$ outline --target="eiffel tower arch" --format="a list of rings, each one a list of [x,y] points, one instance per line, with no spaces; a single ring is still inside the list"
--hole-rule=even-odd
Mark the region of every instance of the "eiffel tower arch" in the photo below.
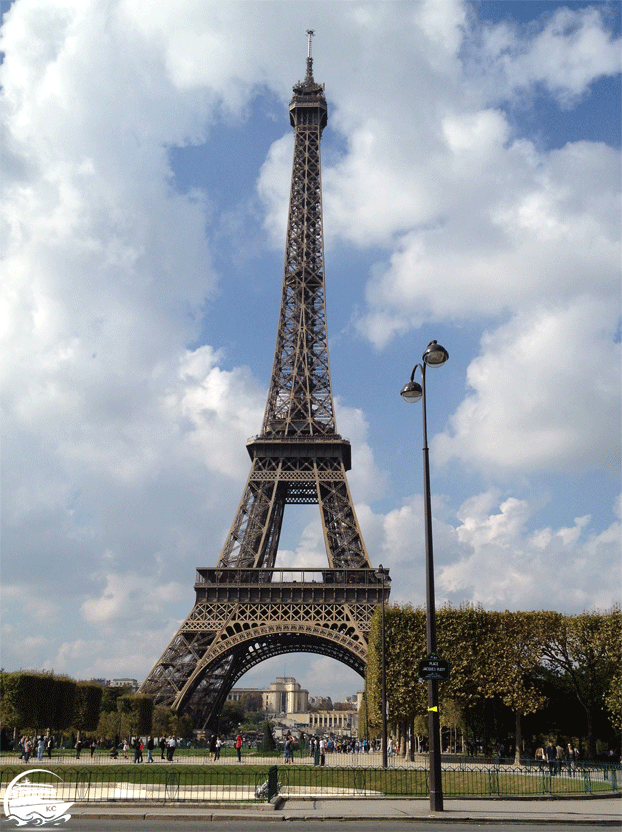
[[[271,380],[261,432],[246,444],[252,465],[235,517],[216,566],[197,569],[194,607],[140,688],[157,702],[192,714],[197,727],[213,727],[230,688],[253,666],[276,655],[293,652],[316,653],[334,658],[365,676],[370,618],[389,590],[387,576],[379,579],[370,562],[357,521],[346,475],[351,466],[351,443],[337,433],[329,367],[326,317],[320,143],[328,112],[323,86],[314,81],[310,29],[305,79],[295,85],[288,111],[295,138],[281,302]],[[285,506],[293,504],[318,504],[328,563],[325,569],[286,569],[275,566]]]

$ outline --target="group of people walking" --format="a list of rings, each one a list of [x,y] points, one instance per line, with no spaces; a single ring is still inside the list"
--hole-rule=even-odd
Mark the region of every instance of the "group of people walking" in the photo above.
[[[43,760],[44,753],[47,751],[48,758],[51,758],[51,753],[54,746],[54,739],[50,736],[45,738],[42,736],[36,737],[23,736],[19,741],[20,753],[19,759],[26,763],[36,754],[39,761]]]
[[[550,775],[558,775],[562,770],[562,766],[566,762],[568,766],[568,773],[573,774],[576,770],[576,764],[579,757],[579,751],[570,741],[565,748],[559,744],[555,745],[551,739],[545,747],[540,746],[536,749],[535,760],[542,769],[547,764]]]
[[[143,753],[146,746],[147,754],[147,763],[154,763],[153,753],[156,747],[155,739],[150,735],[147,740],[146,745],[140,737],[136,737],[131,744],[134,751],[134,763],[142,763],[144,760]],[[161,737],[157,745],[161,753],[161,760],[165,759],[172,763],[174,753],[177,746],[177,740],[173,737]],[[123,740],[123,748],[124,756],[127,760],[130,747],[129,740]],[[113,746],[109,755],[115,759],[119,756],[118,755],[117,749]]]

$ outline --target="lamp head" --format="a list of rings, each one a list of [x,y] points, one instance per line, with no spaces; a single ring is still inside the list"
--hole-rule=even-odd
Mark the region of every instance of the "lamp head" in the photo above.
[[[422,386],[418,382],[410,381],[400,390],[400,395],[408,402],[416,402],[422,398]]]
[[[426,366],[440,366],[448,360],[449,356],[448,351],[434,340],[428,344],[428,346],[423,355],[422,359]]]

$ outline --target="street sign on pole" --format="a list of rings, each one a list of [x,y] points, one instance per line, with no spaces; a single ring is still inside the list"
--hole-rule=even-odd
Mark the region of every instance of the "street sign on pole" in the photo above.
[[[450,674],[450,666],[448,661],[441,658],[436,653],[432,653],[422,659],[418,663],[418,671],[419,681],[425,681],[432,680],[445,681],[449,680]]]

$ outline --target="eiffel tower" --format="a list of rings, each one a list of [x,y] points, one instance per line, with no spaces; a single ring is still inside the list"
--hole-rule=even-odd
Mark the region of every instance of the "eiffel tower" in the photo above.
[[[294,85],[289,112],[295,138],[281,303],[273,368],[261,433],[246,443],[252,466],[235,518],[215,568],[198,568],[195,582],[196,600],[192,610],[139,690],[154,697],[155,702],[192,715],[197,728],[215,728],[221,707],[235,682],[253,666],[273,656],[293,652],[317,653],[334,658],[365,676],[370,620],[383,595],[388,598],[387,574],[379,578],[371,564],[360,532],[345,472],[351,468],[351,443],[337,434],[329,368],[325,299],[320,140],[328,119],[324,87],[313,79],[311,48],[313,30],[309,30],[305,80]],[[284,512],[287,504],[319,504],[329,568],[280,569],[275,566]]]

